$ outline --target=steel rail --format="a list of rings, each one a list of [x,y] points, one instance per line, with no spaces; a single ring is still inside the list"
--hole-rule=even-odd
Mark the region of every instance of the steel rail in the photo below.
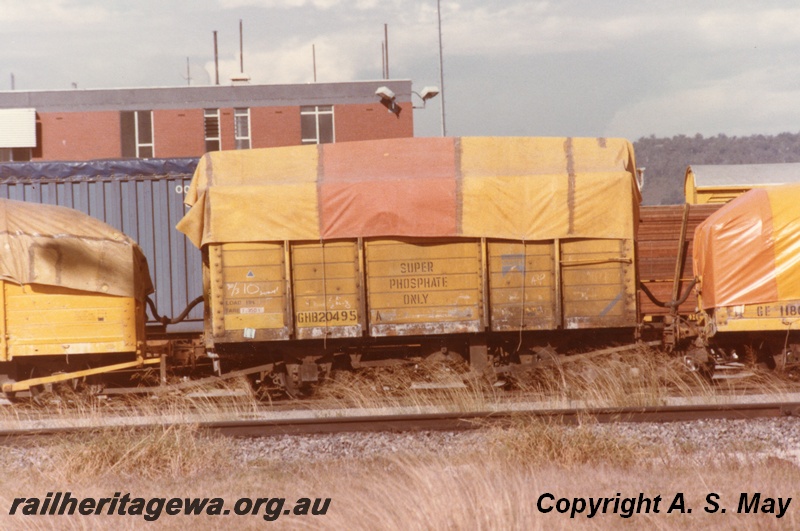
[[[485,427],[519,425],[519,422],[536,421],[575,425],[588,422],[607,423],[664,423],[719,419],[738,420],[800,416],[800,402],[761,403],[602,408],[509,410],[493,412],[469,412],[355,416],[336,416],[316,418],[251,419],[247,420],[184,422],[178,424],[197,426],[201,430],[237,437],[264,437],[284,435],[303,435],[357,432],[458,431]],[[162,421],[150,423],[122,424],[95,426],[57,427],[39,427],[31,429],[0,429],[0,442],[7,444],[16,440],[115,429],[144,429],[160,426],[175,425]]]

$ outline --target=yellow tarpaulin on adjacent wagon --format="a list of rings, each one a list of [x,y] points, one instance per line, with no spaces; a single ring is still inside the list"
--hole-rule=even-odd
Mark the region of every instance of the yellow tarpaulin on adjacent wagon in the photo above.
[[[754,189],[735,199],[713,214],[696,228],[694,244],[694,271],[701,281],[702,298],[704,308],[800,300],[800,211],[797,206],[800,201],[800,183],[761,189]]]
[[[410,138],[208,153],[199,163],[185,201],[191,208],[177,226],[199,247],[209,243],[321,239],[384,236],[429,237],[485,237],[520,240],[545,240],[557,238],[633,238],[640,200],[632,145],[627,140],[596,138],[466,137],[462,138]]]
[[[0,199],[0,278],[19,284],[41,284],[99,293],[132,297],[143,300],[153,289],[144,255],[136,243],[125,235],[101,221],[74,210],[63,207]]]

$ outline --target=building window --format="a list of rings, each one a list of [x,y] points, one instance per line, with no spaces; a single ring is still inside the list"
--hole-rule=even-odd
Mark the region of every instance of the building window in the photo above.
[[[302,144],[308,144],[332,143],[335,141],[334,126],[334,114],[332,105],[325,105],[321,106],[303,106],[300,108],[301,114],[301,128]]]
[[[152,111],[123,111],[121,114],[121,123],[122,157],[151,158],[155,156]]]
[[[234,123],[235,149],[250,149],[251,145],[250,124],[250,115],[249,108],[234,108]]]
[[[206,152],[217,151],[221,150],[220,117],[220,113],[219,109],[204,109],[205,150]]]

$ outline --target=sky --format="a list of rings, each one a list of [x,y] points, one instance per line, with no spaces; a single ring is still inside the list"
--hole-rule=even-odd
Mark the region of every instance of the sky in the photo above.
[[[658,1],[646,0],[494,0],[440,0],[443,84],[440,80],[439,27],[435,0],[0,0],[0,90],[21,90],[39,90],[212,85],[214,78],[213,31],[218,33],[220,82],[225,85],[239,70],[239,20],[243,25],[244,72],[257,84],[313,83],[315,54],[317,82],[340,82],[381,79],[384,24],[388,25],[389,74],[392,79],[411,79],[414,91],[441,84],[443,93],[415,111],[415,136],[441,136],[443,115],[447,136],[485,135],[647,137],[775,134],[800,130],[800,3],[795,0]]]

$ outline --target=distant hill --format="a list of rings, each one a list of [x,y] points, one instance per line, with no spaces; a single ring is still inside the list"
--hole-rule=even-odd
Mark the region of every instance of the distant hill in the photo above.
[[[782,133],[774,136],[758,135],[739,137],[729,137],[723,134],[706,138],[699,134],[692,137],[681,135],[670,138],[659,138],[652,136],[635,141],[634,146],[637,165],[645,168],[645,183],[643,191],[643,204],[654,205],[684,203],[683,185],[686,167],[693,164],[747,164],[793,162],[800,162],[800,134]]]

